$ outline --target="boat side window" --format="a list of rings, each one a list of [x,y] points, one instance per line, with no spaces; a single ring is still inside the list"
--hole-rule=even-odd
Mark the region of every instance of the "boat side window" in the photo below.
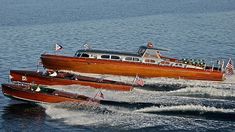
[[[111,59],[118,60],[121,58],[118,56],[111,56]]]
[[[138,55],[141,55],[142,56],[146,50],[147,49],[141,48],[138,50]]]
[[[184,65],[176,63],[175,63],[171,66],[180,67],[184,67]]]
[[[126,56],[125,61],[127,61],[140,62],[140,59],[135,57],[127,57]]]
[[[74,56],[79,57],[82,55],[79,53],[78,53]]]
[[[88,58],[89,56],[89,54],[85,53],[84,53],[80,56],[83,57]]]
[[[149,59],[145,59],[145,62],[148,63],[155,63],[155,60]]]
[[[74,56],[76,57],[80,57],[81,53],[77,51]]]
[[[110,57],[110,55],[101,55],[101,58],[104,59],[109,59]]]
[[[130,61],[132,61],[132,57],[126,57],[125,60]]]
[[[140,61],[139,58],[133,58],[133,61],[138,62]]]

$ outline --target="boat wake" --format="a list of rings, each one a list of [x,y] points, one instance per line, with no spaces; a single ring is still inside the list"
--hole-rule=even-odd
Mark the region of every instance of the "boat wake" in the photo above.
[[[235,109],[226,109],[213,107],[209,107],[198,105],[194,105],[190,104],[188,105],[170,106],[156,107],[152,107],[136,110],[135,112],[147,113],[151,114],[155,114],[172,115],[190,116],[192,116],[203,117],[209,119],[213,119],[229,121],[235,121]]]
[[[171,84],[163,83],[160,83],[156,84],[146,84],[142,87],[134,87],[137,89],[141,89],[151,91],[172,91],[182,89],[187,87],[186,85],[180,84]]]
[[[61,121],[68,125],[77,126],[77,125],[103,131],[104,130],[108,131],[117,130],[140,130],[143,128],[162,128],[171,130],[172,129],[177,129],[181,130],[180,125],[192,130],[198,127],[202,127],[205,122],[216,125],[209,127],[213,128],[217,128],[226,122],[235,122],[235,112],[234,93],[233,93],[227,89],[223,90],[222,87],[216,88],[212,87],[208,88],[204,87],[188,87],[174,91],[150,91],[142,89],[135,89],[130,92],[112,91],[75,85],[70,86],[54,86],[55,89],[86,95],[92,98],[98,91],[102,91],[105,100],[101,100],[100,105],[85,105],[64,103],[53,105],[43,105],[46,113],[52,120]],[[207,129],[208,125],[204,128]],[[229,98],[231,100],[225,100]]]
[[[209,107],[198,105],[188,105],[168,106],[164,106],[156,107],[156,106],[144,108],[139,109],[135,110],[120,109],[119,107],[112,107],[101,105],[98,107],[86,107],[78,105],[73,105],[69,106],[68,104],[58,104],[56,105],[46,105],[42,106],[46,109],[46,114],[49,115],[52,120],[57,120],[62,121],[70,125],[77,125],[88,126],[92,128],[107,129],[107,128],[112,130],[119,129],[125,130],[146,128],[147,127],[161,126],[177,128],[178,126],[187,124],[186,127],[196,127],[195,124],[202,125],[198,122],[204,122],[205,119],[208,122],[214,122],[219,120],[228,122],[226,121],[235,122],[235,109],[226,109],[213,107]],[[177,123],[172,124],[172,121],[177,122]]]
[[[201,87],[187,87],[187,88],[169,92],[168,95],[181,96],[194,97],[203,98],[218,99],[235,100],[235,89],[231,88],[232,89],[222,89],[221,87],[221,89],[210,87],[205,88]]]
[[[137,102],[150,103],[158,104],[162,105],[163,103],[167,105],[170,104],[181,104],[184,102],[189,102],[193,100],[197,100],[201,101],[202,99],[206,100],[215,99],[229,100],[234,101],[235,99],[235,90],[233,87],[229,88],[225,88],[203,87],[188,87],[181,89],[180,89],[173,91],[150,91],[142,89],[134,89],[133,91],[129,92],[116,91],[112,91],[101,89],[94,89],[94,88],[75,85],[70,85],[72,86],[53,86],[54,89],[85,95],[92,98],[96,95],[97,92],[101,91],[104,95],[105,100],[107,100],[119,102],[128,102],[133,103]],[[174,100],[173,102],[169,100]],[[186,97],[188,98],[183,98]]]
[[[163,127],[170,130],[173,129],[183,130],[179,126],[189,127],[189,129],[193,129],[203,125],[206,121],[209,124],[215,124],[214,128],[219,126],[225,122],[235,122],[235,85],[231,82],[222,83],[218,82],[195,81],[159,78],[154,78],[152,79],[144,79],[146,85],[144,88],[140,87],[135,87],[131,92],[116,91],[112,91],[101,89],[96,89],[89,87],[76,85],[66,86],[53,86],[54,89],[85,95],[89,97],[94,97],[99,90],[104,94],[104,99],[97,97],[97,98],[101,99],[100,105],[90,106],[75,104],[64,103],[66,104],[46,105],[42,106],[46,109],[46,114],[50,116],[52,120],[59,120],[71,125],[80,125],[91,128],[108,131],[115,130],[127,130],[134,129],[141,130],[141,128],[149,128],[158,126],[159,128]],[[133,82],[133,78],[124,77],[125,79],[116,76],[112,78],[104,77],[108,79],[112,79],[129,83]],[[164,90],[164,88],[169,89],[174,89],[172,90]],[[146,86],[152,87],[149,90]],[[154,90],[162,88],[163,90]]]

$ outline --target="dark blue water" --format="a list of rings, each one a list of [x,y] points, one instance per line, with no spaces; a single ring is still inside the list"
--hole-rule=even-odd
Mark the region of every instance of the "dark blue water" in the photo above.
[[[215,59],[222,59],[226,60],[230,57],[235,59],[235,0],[111,0],[43,0],[39,1],[33,0],[23,0],[19,1],[11,0],[0,0],[0,83],[8,83],[9,69],[35,69],[41,53],[48,52],[54,53],[54,44],[58,42],[62,43],[64,49],[59,53],[73,55],[86,42],[92,45],[92,48],[107,49],[127,51],[136,51],[139,46],[144,44],[148,41],[152,41],[156,46],[171,49],[170,51],[163,54],[180,58],[184,57],[189,58],[203,58],[210,62]],[[0,130],[5,131],[110,131],[136,130],[143,131],[235,131],[235,79],[233,75],[225,84],[197,81],[188,81],[169,79],[154,79],[144,80],[152,86],[144,90],[136,89],[132,92],[123,92],[103,91],[105,98],[109,100],[126,102],[128,103],[120,103],[104,104],[96,108],[85,108],[72,104],[45,105],[45,104],[34,105],[26,103],[17,102],[0,95],[0,123],[1,121]],[[93,89],[89,89],[79,86],[71,87],[55,87],[58,89],[85,94],[92,97],[98,90]],[[130,81],[133,78],[126,78]],[[162,90],[167,87],[166,91]]]

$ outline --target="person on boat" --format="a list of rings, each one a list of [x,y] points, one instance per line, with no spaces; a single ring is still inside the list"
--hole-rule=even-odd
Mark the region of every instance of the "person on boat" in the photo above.
[[[56,71],[50,70],[48,69],[46,72],[47,75],[48,73],[48,76],[52,77],[56,77],[58,75]]]
[[[75,75],[70,76],[70,79],[74,80],[78,80],[78,76],[77,78],[78,75],[74,74]]]
[[[35,91],[37,92],[40,92],[41,90],[39,86],[38,85]]]
[[[70,74],[69,73],[61,72],[57,72],[57,76],[56,77],[60,78],[64,78],[68,76],[70,76]]]
[[[147,44],[147,48],[153,48],[153,46],[152,42],[149,41]]]
[[[156,55],[156,57],[160,59],[161,58],[160,51],[157,50]]]

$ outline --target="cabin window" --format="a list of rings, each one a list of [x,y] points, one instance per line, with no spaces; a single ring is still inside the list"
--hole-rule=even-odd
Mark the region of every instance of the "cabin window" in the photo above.
[[[121,58],[118,56],[111,56],[111,59],[119,60]]]
[[[77,53],[76,56],[79,57],[82,55],[79,53]]]
[[[81,53],[77,51],[74,56],[76,57],[80,57],[81,55]]]
[[[97,56],[93,54],[90,54],[90,58],[97,58]]]
[[[110,57],[110,55],[101,55],[101,58],[105,59],[109,59]]]
[[[133,58],[133,61],[139,62],[140,61],[139,58]]]
[[[149,59],[145,59],[145,62],[148,63],[155,63],[155,60]]]
[[[132,61],[132,57],[126,57],[125,60],[130,61]]]
[[[138,51],[138,54],[142,56],[144,53],[146,49],[142,48],[141,47]]]
[[[84,53],[80,56],[83,57],[88,58],[89,56],[89,54]]]
[[[131,57],[126,57],[125,59],[126,61],[130,61],[139,62],[141,60],[139,58]]]

